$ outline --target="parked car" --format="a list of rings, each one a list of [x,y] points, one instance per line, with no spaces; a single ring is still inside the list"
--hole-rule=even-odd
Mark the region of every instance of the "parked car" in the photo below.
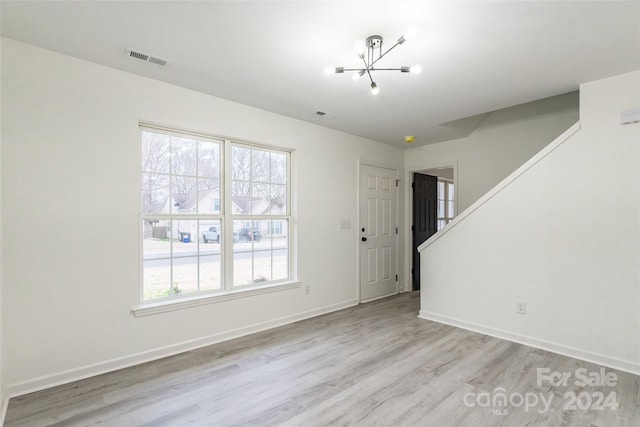
[[[243,228],[238,231],[238,237],[239,241],[254,241],[259,242],[262,238],[260,230],[256,228]]]
[[[217,229],[216,227],[209,227],[209,229],[205,231],[203,231],[202,236],[203,242],[206,243],[211,242],[209,241],[214,242],[214,241],[218,243],[220,242],[220,234]]]

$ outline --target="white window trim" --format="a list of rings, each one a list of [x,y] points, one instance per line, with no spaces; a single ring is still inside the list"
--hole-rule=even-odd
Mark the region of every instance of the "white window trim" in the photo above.
[[[139,303],[130,310],[135,317],[141,317],[231,300],[299,288],[302,283],[296,279],[297,269],[294,263],[296,257],[294,253],[295,239],[293,208],[294,204],[292,185],[292,162],[294,150],[289,148],[260,144],[196,132],[178,130],[141,122],[138,127],[139,130],[153,131],[176,136],[183,136],[187,135],[208,140],[213,140],[222,144],[221,161],[221,183],[220,190],[222,194],[220,214],[208,214],[214,219],[220,219],[225,230],[228,225],[232,231],[233,219],[247,218],[271,220],[288,219],[288,279],[277,281],[273,281],[263,285],[233,286],[233,239],[224,239],[224,253],[230,254],[224,258],[221,273],[225,281],[222,290],[207,291],[159,299],[144,300],[144,287],[143,283],[144,269],[142,229],[138,231],[139,247]],[[232,176],[231,167],[227,167],[226,160],[230,158],[232,145],[241,145],[250,148],[284,152],[288,152],[287,169],[287,215],[268,216],[258,215],[233,215],[231,190]],[[144,217],[157,215],[140,213],[138,220],[139,228]],[[137,185],[141,185],[140,178]]]
[[[246,288],[242,288],[231,291],[219,292],[208,294],[199,294],[154,302],[145,302],[133,307],[130,312],[136,317],[141,317],[169,312],[194,307],[228,301],[242,298],[300,288],[302,283],[298,281],[288,281],[280,283],[272,283],[262,286],[254,286]]]

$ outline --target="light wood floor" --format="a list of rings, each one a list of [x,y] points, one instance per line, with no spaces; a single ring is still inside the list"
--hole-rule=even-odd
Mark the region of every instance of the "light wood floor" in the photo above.
[[[575,372],[580,366],[591,372],[599,372],[598,366],[581,361],[417,318],[419,295],[412,292],[171,357],[20,397],[11,399],[5,425],[106,426],[301,426],[350,425],[375,426],[623,426],[640,427],[640,377],[617,371],[616,385],[612,387],[578,386],[573,377],[566,386],[552,386],[547,382],[537,385],[537,368],[549,368],[551,372]],[[599,401],[598,391],[606,396],[615,391],[619,409],[588,410],[572,409],[570,399],[565,393],[583,393]],[[541,402],[525,411],[518,394],[532,403],[534,394],[551,401],[548,412]],[[499,393],[508,397],[513,404],[486,406]]]

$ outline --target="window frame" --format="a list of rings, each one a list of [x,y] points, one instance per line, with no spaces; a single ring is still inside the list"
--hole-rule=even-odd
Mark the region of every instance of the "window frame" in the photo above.
[[[138,149],[142,150],[142,132],[148,132],[184,138],[192,138],[197,141],[211,141],[220,144],[219,163],[219,187],[220,213],[190,214],[171,212],[167,214],[159,213],[145,213],[141,196],[139,196],[138,236],[139,240],[139,305],[132,310],[135,316],[151,314],[164,311],[163,306],[176,306],[176,309],[212,302],[223,301],[245,295],[249,296],[266,292],[286,289],[299,285],[294,276],[296,270],[294,264],[294,236],[292,206],[292,167],[293,149],[254,143],[231,138],[164,127],[140,122],[138,128]],[[198,273],[198,291],[184,294],[172,294],[162,297],[145,299],[144,266],[145,259],[144,248],[144,232],[143,221],[148,220],[218,220],[220,225],[220,289],[200,290],[199,269]],[[234,215],[232,196],[232,168],[231,155],[233,146],[238,146],[286,155],[286,215]],[[287,278],[258,284],[252,283],[242,286],[233,286],[234,235],[233,220],[285,220],[287,224]],[[140,160],[140,172],[138,182],[138,194],[142,195],[142,186],[144,171]],[[200,227],[198,222],[198,235],[195,239],[196,243],[196,257],[200,258]],[[175,176],[171,169],[168,174],[170,181]],[[175,255],[171,252],[168,259],[173,260]],[[171,246],[175,243],[170,236]],[[199,300],[211,300],[206,303]],[[273,272],[273,257],[271,263]]]
[[[229,206],[229,214],[226,216],[224,229],[231,229],[232,233],[230,241],[225,240],[226,244],[231,245],[231,250],[226,252],[230,254],[227,273],[225,279],[230,291],[256,288],[257,284],[253,283],[242,285],[234,285],[233,280],[233,257],[235,253],[233,246],[233,232],[234,234],[233,225],[233,221],[248,221],[285,220],[287,223],[287,249],[288,253],[287,258],[287,278],[278,280],[272,280],[266,283],[275,285],[283,283],[287,283],[293,280],[293,271],[292,264],[293,260],[291,235],[292,231],[291,205],[291,165],[292,151],[280,149],[259,144],[254,144],[243,142],[236,140],[229,140],[229,144],[225,145],[225,159],[232,160],[232,150],[234,146],[256,150],[286,154],[286,215],[278,215],[234,214],[232,209],[233,203],[233,196],[232,187],[233,183],[232,170],[232,164],[225,169],[225,206]],[[257,251],[251,250],[252,255]],[[250,251],[241,251],[247,253]],[[273,251],[273,247],[269,250]]]
[[[455,192],[456,190],[454,180],[452,179],[437,177],[438,183],[443,183],[443,199],[440,198],[440,193],[438,190],[437,199],[437,205],[442,200],[444,203],[444,216],[440,216],[436,204],[437,216],[436,214],[437,227],[437,231],[444,229],[448,223],[452,221],[455,217]],[[449,199],[449,187],[453,185],[454,193],[454,197]],[[449,203],[453,203],[454,206],[452,212],[449,208]],[[444,225],[440,228],[440,222],[444,220]]]

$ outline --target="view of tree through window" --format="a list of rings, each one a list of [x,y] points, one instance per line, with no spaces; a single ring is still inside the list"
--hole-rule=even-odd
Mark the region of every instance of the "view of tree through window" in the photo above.
[[[235,287],[249,287],[290,279],[288,184],[289,152],[242,145],[224,140],[145,128],[141,128],[142,168],[141,180],[142,258],[142,299],[146,300],[207,292],[231,290]],[[224,158],[225,146],[229,146],[231,154],[229,159]],[[227,179],[222,175],[227,164]]]
[[[232,174],[233,228],[238,234],[234,241],[234,286],[242,286],[250,284],[287,279],[289,270],[287,180],[287,169],[288,161],[286,153],[258,149],[235,145],[232,148]]]

